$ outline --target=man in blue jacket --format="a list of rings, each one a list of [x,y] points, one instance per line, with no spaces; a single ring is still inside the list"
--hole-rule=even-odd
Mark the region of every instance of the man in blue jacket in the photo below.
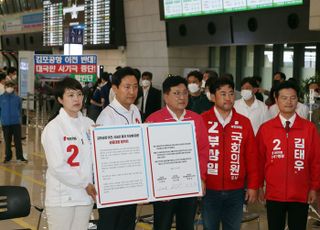
[[[14,137],[14,141],[16,150],[16,157],[17,161],[24,162],[26,163],[27,161],[23,156],[23,152],[21,140],[21,107],[22,103],[20,97],[16,95],[14,91],[15,83],[10,81],[5,83],[5,93],[0,96],[0,112],[1,116],[0,117],[4,136],[5,144],[5,158],[4,163],[8,162],[12,159],[12,155],[11,146],[12,136]]]

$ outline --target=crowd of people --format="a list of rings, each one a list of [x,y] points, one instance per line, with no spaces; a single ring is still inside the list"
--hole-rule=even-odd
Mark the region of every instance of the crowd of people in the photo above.
[[[89,129],[94,125],[123,125],[160,122],[173,122],[194,121],[203,194],[200,204],[203,218],[204,229],[209,230],[219,229],[220,224],[226,230],[236,230],[240,229],[244,203],[266,202],[269,230],[283,230],[287,224],[290,230],[301,230],[306,228],[308,205],[315,202],[320,185],[320,145],[319,138],[320,82],[311,82],[307,87],[313,90],[314,101],[312,105],[299,102],[300,90],[297,83],[293,78],[286,80],[285,74],[278,72],[274,74],[272,88],[268,90],[260,88],[261,77],[247,77],[241,80],[241,91],[236,91],[232,74],[219,75],[214,71],[192,71],[184,78],[180,76],[169,76],[163,81],[161,91],[152,86],[153,74],[129,67],[118,68],[114,74],[103,73],[95,84],[86,83],[84,87],[75,79],[66,78],[56,84],[53,92],[60,107],[44,128],[41,138],[48,164],[46,179],[46,195],[45,202],[50,230],[63,229],[87,229],[91,211],[96,197],[96,191],[93,184],[92,160],[90,154],[91,143]],[[6,152],[5,163],[12,159],[11,140],[13,135],[16,142],[16,158],[25,162],[22,151],[21,142],[21,99],[15,95],[16,79],[13,74],[7,76],[0,73],[0,107],[2,126],[6,144]],[[192,230],[197,207],[199,203],[197,198],[184,198],[173,200],[154,202],[154,230],[170,230],[175,215],[177,230]],[[98,230],[135,230],[136,206],[133,204],[99,209]],[[15,115],[8,116],[12,111]]]
[[[226,229],[240,229],[244,201],[252,203],[258,200],[266,202],[269,229],[284,229],[287,217],[289,229],[306,229],[308,205],[315,202],[320,185],[320,153],[319,134],[314,124],[306,119],[308,115],[304,111],[306,105],[299,106],[299,88],[294,80],[285,81],[285,74],[275,73],[273,88],[269,92],[268,106],[261,100],[267,92],[259,88],[259,78],[248,77],[242,80],[240,93],[235,91],[232,75],[228,74],[219,77],[215,72],[207,71],[205,79],[199,71],[191,71],[187,77],[171,76],[165,79],[162,86],[163,106],[160,91],[152,87],[152,75],[149,71],[143,73],[140,87],[140,71],[129,67],[117,69],[110,80],[109,74],[103,74],[89,100],[88,115],[92,120],[83,116],[81,112],[84,100],[83,89],[76,80],[66,78],[56,85],[56,97],[61,106],[58,115],[50,121],[43,131],[42,140],[48,162],[46,200],[49,229],[86,229],[96,192],[93,186],[91,161],[89,155],[90,141],[88,137],[89,128],[95,121],[97,125],[124,125],[140,123],[194,121],[203,190],[205,194],[201,202],[204,225],[204,229],[210,230],[219,229],[220,224]],[[185,198],[174,200],[154,202],[154,230],[170,230],[175,215],[177,229],[184,230],[193,229],[193,223],[198,202],[196,198]],[[127,230],[135,228],[136,204],[99,209],[98,229]],[[319,103],[319,83],[316,81],[315,95],[316,103]],[[241,97],[236,100],[237,93]]]

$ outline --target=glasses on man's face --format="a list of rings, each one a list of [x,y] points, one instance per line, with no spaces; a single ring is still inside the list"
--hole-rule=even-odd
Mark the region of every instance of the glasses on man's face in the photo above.
[[[173,91],[172,93],[176,98],[180,98],[181,96],[186,97],[188,96],[188,91]]]

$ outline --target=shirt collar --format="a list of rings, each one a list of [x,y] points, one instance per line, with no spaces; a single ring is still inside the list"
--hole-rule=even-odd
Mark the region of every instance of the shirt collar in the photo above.
[[[173,119],[177,121],[181,121],[184,120],[184,116],[186,115],[186,111],[185,109],[180,117],[179,119],[176,114],[167,106],[166,107],[167,109],[170,114],[173,118]]]
[[[258,108],[258,102],[256,98],[255,97],[254,95],[253,98],[254,96],[254,101],[251,106],[248,106],[243,98],[240,99],[241,103],[248,108],[252,108],[253,109]]]
[[[151,86],[149,86],[145,88],[143,87],[142,86],[143,92],[149,91],[149,90]]]
[[[290,127],[289,125],[290,129],[293,125],[296,118],[296,113],[294,113],[294,115],[289,119],[288,120],[281,115],[281,113],[279,113],[279,118],[280,116],[281,123],[283,126],[284,128],[286,125],[286,121],[290,121]]]
[[[120,112],[125,113],[129,113],[133,111],[134,111],[134,104],[131,104],[129,110],[125,108],[125,107],[121,105],[119,101],[118,101],[116,97],[115,97],[113,101],[112,100],[112,104],[114,104],[115,108],[116,106],[119,111],[120,109]]]
[[[224,127],[229,123],[230,123],[232,116],[233,113],[232,110],[230,112],[228,116],[224,119],[220,114],[214,105],[214,112],[220,124]]]

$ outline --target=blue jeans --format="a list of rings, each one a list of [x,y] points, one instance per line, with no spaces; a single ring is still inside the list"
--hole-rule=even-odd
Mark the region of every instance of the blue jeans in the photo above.
[[[204,230],[219,230],[220,221],[222,225],[223,230],[239,230],[240,228],[243,211],[244,195],[244,189],[240,189],[238,190],[219,191],[213,190],[207,190],[206,194],[203,198],[202,203],[202,212],[204,224]]]

